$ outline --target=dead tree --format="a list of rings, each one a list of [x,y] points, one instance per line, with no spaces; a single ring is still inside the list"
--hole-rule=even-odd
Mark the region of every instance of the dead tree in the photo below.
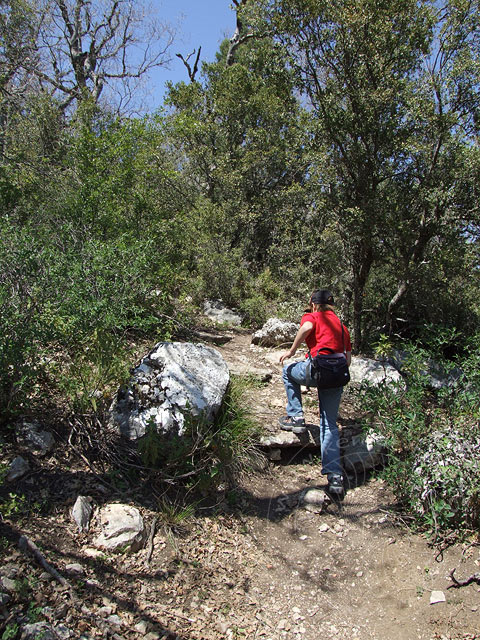
[[[64,108],[87,97],[97,103],[106,88],[110,88],[110,102],[116,102],[119,110],[131,101],[140,80],[153,68],[166,65],[170,60],[168,51],[173,39],[173,31],[150,15],[150,10],[144,2],[128,0],[106,0],[102,2],[87,0],[46,0],[42,8],[42,24],[38,37],[38,46],[42,63],[38,76],[44,87],[49,87],[52,93],[61,99]]]

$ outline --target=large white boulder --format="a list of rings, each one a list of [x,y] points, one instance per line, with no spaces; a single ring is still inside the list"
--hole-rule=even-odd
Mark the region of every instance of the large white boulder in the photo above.
[[[159,433],[183,435],[185,428],[185,416],[189,414],[211,422],[220,408],[229,380],[228,366],[218,351],[211,347],[200,344],[173,342],[163,342],[156,345],[134,370],[127,388],[120,390],[111,408],[110,424],[124,436],[133,441],[145,435],[148,424],[154,425]]]
[[[299,325],[281,320],[277,318],[269,318],[263,327],[253,334],[252,339],[252,343],[266,347],[274,347],[283,345],[286,347],[290,345],[293,341],[299,328]]]

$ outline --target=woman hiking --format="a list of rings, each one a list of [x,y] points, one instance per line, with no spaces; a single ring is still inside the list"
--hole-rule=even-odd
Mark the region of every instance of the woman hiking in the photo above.
[[[320,289],[313,292],[309,301],[309,310],[302,317],[299,329],[290,349],[279,357],[281,363],[294,356],[301,343],[306,342],[312,358],[321,353],[344,353],[349,367],[351,362],[351,344],[349,332],[334,312],[334,299],[330,290]],[[327,475],[328,483],[327,491],[334,500],[342,500],[344,496],[343,474],[340,459],[339,434],[337,424],[338,411],[343,389],[343,386],[325,389],[318,388],[320,423],[320,439],[322,463],[322,473]],[[305,433],[306,429],[302,406],[301,385],[316,387],[316,383],[307,376],[307,359],[283,366],[283,380],[287,396],[286,415],[278,420],[282,429],[298,434]]]

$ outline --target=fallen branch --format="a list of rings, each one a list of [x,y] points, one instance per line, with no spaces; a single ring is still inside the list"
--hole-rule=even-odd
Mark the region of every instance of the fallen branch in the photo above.
[[[147,555],[146,562],[147,566],[150,563],[153,551],[153,543],[158,517],[155,517],[152,522],[150,529],[148,543],[148,550]]]
[[[458,588],[469,585],[474,582],[480,585],[480,573],[475,573],[465,580],[461,581],[457,580],[454,576],[456,570],[455,568],[451,570],[449,575],[454,584],[449,585],[446,589],[454,588]]]
[[[65,578],[53,567],[49,564],[39,550],[35,543],[24,535],[19,537],[18,546],[21,551],[27,555],[32,555],[34,559],[42,568],[56,579],[62,586],[69,587],[71,586]]]

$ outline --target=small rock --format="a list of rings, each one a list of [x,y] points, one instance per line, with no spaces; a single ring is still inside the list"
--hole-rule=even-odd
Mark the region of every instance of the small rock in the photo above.
[[[21,628],[21,633],[20,640],[37,640],[40,638],[43,640],[58,640],[54,630],[48,623],[44,622],[40,622],[32,624],[27,624]]]
[[[444,593],[441,591],[432,591],[431,593],[430,600],[430,604],[434,604],[444,602],[446,602],[446,598]]]
[[[223,637],[225,635],[230,625],[228,622],[224,622],[220,621],[217,623],[217,627],[218,631],[222,634]]]
[[[101,558],[105,557],[105,553],[97,549],[89,548],[85,548],[84,550],[83,548],[83,553],[86,557],[95,558]]]
[[[309,489],[305,492],[304,492],[300,499],[300,504],[308,511],[316,513],[320,513],[326,505],[326,495],[323,491],[316,489]]]
[[[0,606],[4,606],[10,602],[11,598],[11,596],[7,594],[3,593],[0,593]]]
[[[19,443],[27,448],[35,454],[42,455],[42,456],[48,454],[53,448],[55,444],[55,440],[52,434],[48,431],[44,431],[39,423],[23,421],[15,427],[16,436]]]
[[[102,533],[94,540],[94,544],[99,547],[103,547],[110,550],[124,550],[137,551],[142,547],[146,536],[146,531],[143,519],[137,509],[128,505],[116,504],[111,504],[104,506],[100,513],[100,521],[102,529]]]
[[[143,620],[142,620],[136,624],[134,628],[135,630],[136,631],[142,635],[145,635],[148,631],[149,625],[147,621]]]
[[[318,529],[321,533],[329,531],[330,527],[325,523],[324,523],[320,525],[319,529]]]
[[[93,509],[91,503],[92,499],[88,496],[78,496],[76,501],[72,509],[71,515],[73,519],[77,525],[80,532],[87,532],[89,528],[89,524],[91,517]]]
[[[7,563],[1,568],[0,569],[0,575],[8,578],[13,579],[17,577],[19,573],[19,569],[17,565],[9,563]]]
[[[107,617],[106,621],[110,624],[117,626],[121,626],[123,623],[122,619],[119,616],[115,614]]]
[[[67,640],[74,637],[72,631],[64,625],[60,624],[55,627],[54,626],[54,630],[60,640]]]
[[[10,465],[9,471],[6,477],[7,482],[12,482],[18,480],[30,471],[30,467],[28,461],[20,456],[15,457]]]
[[[83,567],[79,564],[78,563],[74,563],[72,564],[66,565],[65,570],[67,573],[71,575],[76,577],[85,575],[85,571]]]
[[[17,591],[17,585],[15,581],[10,578],[8,578],[4,576],[3,575],[0,579],[0,587],[4,589],[6,591],[10,593],[12,593]]]

